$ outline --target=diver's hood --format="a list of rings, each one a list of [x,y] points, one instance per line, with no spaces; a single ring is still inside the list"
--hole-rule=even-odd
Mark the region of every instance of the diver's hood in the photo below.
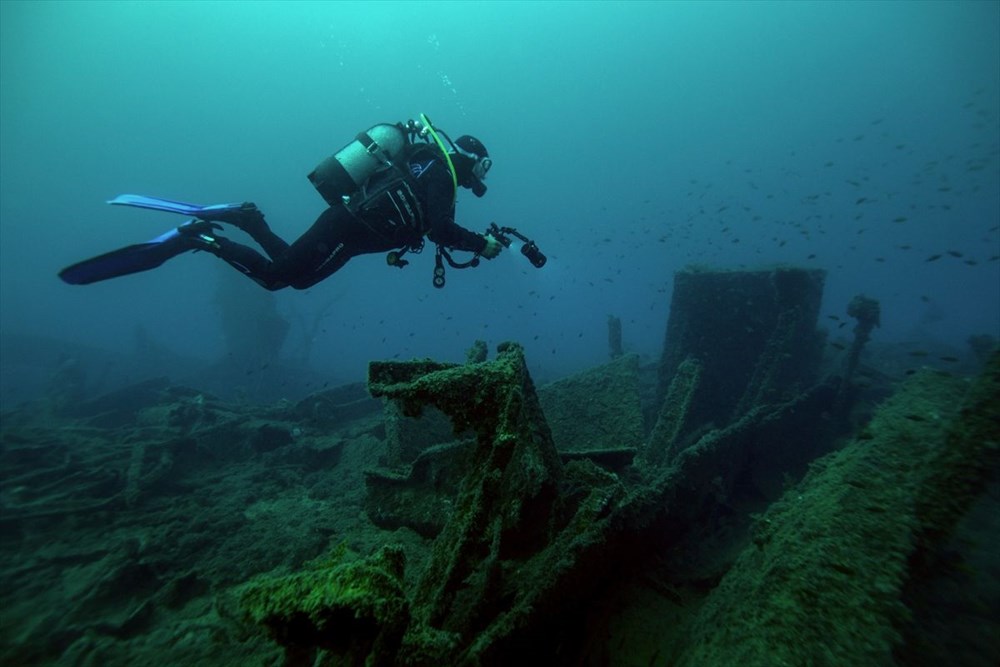
[[[487,190],[484,180],[492,165],[492,161],[486,148],[481,141],[470,135],[463,135],[456,140],[454,144],[459,153],[471,161],[468,178],[463,180],[462,185],[471,189],[478,198],[484,196]]]

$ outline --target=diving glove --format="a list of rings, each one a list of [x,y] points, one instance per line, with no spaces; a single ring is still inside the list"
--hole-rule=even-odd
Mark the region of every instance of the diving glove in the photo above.
[[[503,245],[491,234],[486,234],[484,237],[486,245],[479,255],[486,259],[492,259],[499,255],[503,247]]]

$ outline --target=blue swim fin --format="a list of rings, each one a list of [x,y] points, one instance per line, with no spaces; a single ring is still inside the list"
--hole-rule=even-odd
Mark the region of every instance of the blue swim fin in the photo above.
[[[228,214],[243,209],[244,203],[229,203],[204,206],[141,195],[124,194],[106,202],[110,204],[150,209],[169,212],[196,217],[203,220],[220,220],[224,221]]]
[[[65,283],[77,285],[87,284],[156,268],[173,257],[184,252],[194,250],[204,250],[213,251],[219,249],[212,230],[218,226],[208,222],[192,221],[147,242],[128,246],[72,265],[62,270],[58,275]]]

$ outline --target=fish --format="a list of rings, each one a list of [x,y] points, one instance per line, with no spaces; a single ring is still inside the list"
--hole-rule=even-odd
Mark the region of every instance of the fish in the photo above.
[[[942,254],[933,254],[926,259],[925,262],[931,262],[936,261],[942,257]]]
[[[908,218],[904,216],[900,216],[893,219],[894,224],[895,223],[901,223],[905,222],[909,219]]]

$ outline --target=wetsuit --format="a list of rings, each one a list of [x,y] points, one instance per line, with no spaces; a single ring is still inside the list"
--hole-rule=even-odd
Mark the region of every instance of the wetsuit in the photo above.
[[[377,175],[367,184],[362,203],[353,213],[346,205],[337,204],[326,209],[303,235],[290,245],[275,234],[261,217],[251,224],[239,225],[267,252],[268,258],[254,249],[222,237],[216,237],[218,248],[216,254],[268,290],[277,290],[290,286],[296,289],[309,288],[339,270],[354,256],[419,245],[424,234],[433,242],[454,249],[480,253],[486,245],[486,238],[455,224],[454,187],[450,170],[440,150],[429,145],[419,144],[409,147],[407,156],[398,166],[405,171],[391,169]]]

